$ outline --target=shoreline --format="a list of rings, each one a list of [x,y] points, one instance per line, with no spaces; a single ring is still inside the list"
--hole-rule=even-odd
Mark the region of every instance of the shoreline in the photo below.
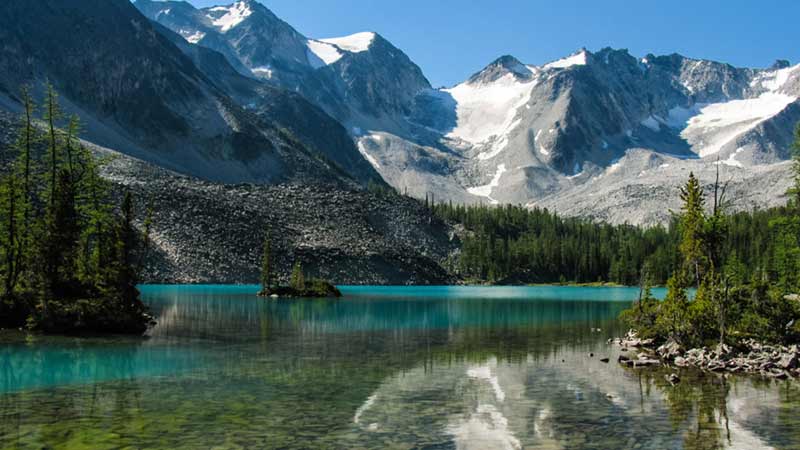
[[[725,344],[719,344],[711,349],[707,347],[688,349],[682,348],[678,343],[671,341],[656,347],[653,339],[640,339],[632,329],[622,338],[613,338],[608,340],[607,344],[620,346],[622,351],[630,355],[620,355],[617,362],[630,368],[663,367],[681,369],[691,368],[706,372],[725,374],[760,376],[780,380],[800,378],[800,347],[793,345],[789,346],[764,344],[751,340],[743,341],[737,349]]]

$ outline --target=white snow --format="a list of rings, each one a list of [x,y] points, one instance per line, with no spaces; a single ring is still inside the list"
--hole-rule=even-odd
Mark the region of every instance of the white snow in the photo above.
[[[718,161],[721,164],[727,165],[729,166],[743,168],[743,164],[736,159],[737,156],[744,151],[744,148],[738,148],[735,152],[731,154],[727,160]]]
[[[716,154],[726,145],[741,135],[751,130],[763,122],[777,115],[797,98],[770,92],[763,94],[757,98],[731,101],[722,103],[711,104],[700,109],[699,114],[688,120],[688,125],[681,134],[692,146],[694,151],[702,157]]]
[[[358,141],[357,147],[359,151],[376,170],[380,169],[381,167],[379,163],[375,157],[369,154],[363,141],[364,140]]]
[[[314,40],[308,40],[307,45],[308,61],[314,69],[322,67],[332,64],[338,61],[343,55],[336,46],[325,42]]]
[[[261,66],[259,67],[253,68],[252,71],[255,75],[265,78],[272,78],[273,73],[273,69],[269,66]]]
[[[369,32],[363,32],[361,33],[357,33],[349,36],[333,38],[319,39],[322,42],[334,45],[345,51],[356,53],[367,51],[376,37],[375,33]]]
[[[241,1],[229,6],[218,6],[210,9],[209,11],[220,12],[224,12],[226,13],[216,18],[209,16],[209,18],[214,26],[224,33],[228,31],[239,24],[252,14],[252,11],[247,3]]]
[[[587,56],[585,51],[582,51],[575,54],[565,58],[549,63],[544,66],[545,69],[552,69],[557,68],[561,69],[568,68],[574,66],[579,66],[587,64]]]
[[[781,89],[787,82],[794,71],[800,67],[800,65],[772,71],[766,72],[755,78],[751,84],[752,87],[757,87],[759,86],[771,92],[775,92]]]
[[[490,201],[491,204],[499,204],[499,202],[491,197],[492,193],[495,188],[499,186],[501,177],[507,170],[505,164],[500,164],[497,168],[497,170],[492,181],[488,185],[477,187],[469,188],[468,192],[473,195],[486,198]]]
[[[670,110],[666,119],[666,123],[670,128],[682,129],[686,127],[690,119],[700,113],[700,109],[708,105],[704,104],[697,104],[690,108],[675,107]]]
[[[482,160],[491,159],[501,152],[508,143],[508,134],[520,124],[520,120],[515,120],[518,109],[527,104],[530,99],[531,93],[537,82],[535,79],[530,81],[521,81],[512,74],[508,74],[491,83],[463,83],[450,89],[445,89],[444,92],[449,93],[456,102],[457,125],[446,137],[459,139],[475,144],[494,142],[490,151],[482,153],[477,157]]]
[[[196,31],[195,33],[184,37],[187,41],[193,44],[196,44],[206,36],[206,33],[205,33],[201,31]]]

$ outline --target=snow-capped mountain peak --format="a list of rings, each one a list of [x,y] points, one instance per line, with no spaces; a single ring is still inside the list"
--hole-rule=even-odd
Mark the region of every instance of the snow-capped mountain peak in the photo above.
[[[529,79],[537,69],[535,67],[527,66],[514,57],[509,55],[505,55],[494,61],[482,70],[469,78],[468,83],[473,84],[485,84],[494,82],[510,74],[519,79]]]
[[[217,28],[220,32],[225,33],[238,25],[253,14],[252,3],[248,0],[242,0],[230,5],[224,6],[216,6],[207,9],[207,16],[211,21],[212,25]]]
[[[363,32],[343,37],[319,39],[309,39],[307,43],[309,52],[308,55],[309,64],[315,69],[336,63],[347,53],[355,54],[365,52],[369,50],[376,38],[376,34],[371,32]]]
[[[353,53],[359,53],[369,50],[377,35],[373,32],[360,32],[348,36],[333,38],[319,39],[319,41],[334,45],[342,50]]]
[[[544,69],[562,69],[569,68],[575,66],[582,66],[587,64],[587,57],[588,51],[582,48],[581,50],[565,58],[560,59],[556,61],[551,62],[543,66]]]
[[[713,174],[717,163],[742,173],[774,173],[787,157],[794,124],[800,119],[800,67],[781,60],[768,69],[739,68],[723,63],[685,57],[677,54],[634,56],[627,51],[605,48],[594,52],[584,49],[546,64],[529,65],[511,56],[501,57],[453,88],[433,90],[421,71],[405,54],[375,33],[368,32],[326,39],[306,37],[253,0],[200,10],[200,20],[188,12],[178,14],[178,1],[159,7],[137,0],[137,4],[148,16],[199,45],[219,51],[263,81],[298,93],[336,118],[355,139],[362,155],[391,184],[418,197],[435,190],[441,199],[469,202],[536,204],[613,221],[646,222],[652,220],[641,200],[655,186],[681,179],[676,171]],[[591,198],[600,191],[604,198]]]

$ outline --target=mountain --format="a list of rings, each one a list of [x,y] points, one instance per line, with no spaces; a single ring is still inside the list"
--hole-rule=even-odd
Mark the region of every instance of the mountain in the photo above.
[[[151,245],[143,274],[143,283],[252,283],[259,279],[262,246],[266,232],[270,232],[276,277],[287,283],[294,263],[299,260],[308,276],[323,277],[339,284],[453,284],[458,278],[448,270],[460,244],[454,229],[435,216],[422,202],[381,189],[363,189],[357,186],[327,183],[226,184],[174,172],[116,151],[85,142],[88,147],[107,161],[100,173],[110,182],[112,194],[121,202],[123,192],[130,191],[135,198],[137,226],[142,227],[149,207],[151,216]],[[15,115],[0,111],[0,149],[13,145],[19,120]],[[0,175],[11,167],[11,152],[0,152]],[[36,151],[43,153],[47,150],[41,144]]]
[[[525,65],[511,57],[502,57],[463,83],[449,89],[423,93],[428,99],[418,102],[424,110],[415,116],[421,124],[439,131],[441,142],[466,157],[456,171],[477,175],[477,187],[466,190],[469,194],[495,202],[530,203],[599,179],[607,171],[625,171],[628,152],[634,149],[646,149],[665,157],[696,161],[698,168],[720,160],[727,166],[738,167],[776,163],[787,157],[793,124],[800,120],[797,101],[798,67],[761,70],[739,69],[720,63],[690,59],[677,55],[637,59],[624,50],[605,49],[595,53],[583,50],[566,58],[540,67]],[[377,160],[382,161],[381,146],[375,146]],[[441,117],[456,118],[443,127]]]
[[[378,127],[391,129],[398,132],[406,128],[404,118],[412,111],[415,95],[431,86],[420,69],[406,55],[377,33],[364,32],[344,37],[317,39],[306,37],[278,17],[257,0],[242,0],[229,5],[197,9],[185,2],[169,1],[136,0],[135,5],[144,15],[184,37],[188,42],[219,51],[225,55],[233,65],[246,67],[252,76],[288,90],[298,92],[340,121],[354,134],[359,134],[359,130]]]
[[[363,32],[336,38],[306,37],[256,0],[198,9],[183,1],[88,1],[66,5],[56,0],[44,0],[31,5],[15,0],[0,5],[0,33],[7,55],[0,62],[0,103],[7,109],[16,109],[15,94],[24,82],[50,80],[62,92],[69,109],[85,116],[88,139],[179,172],[214,181],[272,183],[329,181],[364,184],[382,179],[405,193],[464,203],[523,204],[615,222],[662,223],[675,203],[677,186],[691,170],[707,185],[720,173],[735,186],[733,202],[741,208],[782,203],[793,126],[800,118],[800,69],[783,60],[766,69],[738,68],[727,64],[675,55],[637,57],[622,49],[581,50],[562,59],[538,66],[504,55],[456,86],[435,90],[410,58],[376,32]]]
[[[693,170],[708,184],[716,177],[718,165],[731,182],[751,189],[734,190],[740,205],[773,205],[784,200],[778,192],[784,184],[794,123],[800,120],[800,70],[783,60],[766,69],[737,68],[727,64],[676,55],[635,57],[627,51],[607,48],[594,52],[582,49],[564,58],[541,66],[526,64],[506,54],[463,82],[450,88],[432,89],[419,68],[404,54],[376,33],[360,33],[343,38],[313,39],[302,35],[256,0],[197,10],[182,3],[138,0],[136,4],[148,17],[190,38],[199,30],[229,44],[238,62],[250,69],[252,76],[295,91],[336,118],[347,128],[362,154],[390,185],[421,198],[431,193],[440,199],[468,203],[522,203],[605,220],[653,223],[665,220],[677,182]],[[666,190],[656,205],[642,200],[654,187]],[[590,199],[594,192],[605,192],[618,206]],[[180,8],[191,21],[190,27],[173,17]],[[774,184],[764,177],[778,178]]]
[[[0,62],[0,106],[13,111],[18,109],[17,94],[23,85],[32,85],[39,97],[45,80],[51,82],[59,93],[68,112],[80,114],[84,121],[86,139],[180,172],[222,182],[277,182],[320,180],[346,184],[380,179],[362,158],[344,130],[337,122],[299,96],[248,80],[215,54],[198,52],[193,60],[154,24],[146,19],[127,0],[83,0],[79,2],[44,0],[33,2],[14,0],[0,3],[0,35],[4,48],[4,56]],[[295,118],[315,117],[320,134],[308,133],[308,125],[295,125]],[[233,96],[238,93],[254,104],[250,110]],[[198,64],[216,71],[200,71]]]

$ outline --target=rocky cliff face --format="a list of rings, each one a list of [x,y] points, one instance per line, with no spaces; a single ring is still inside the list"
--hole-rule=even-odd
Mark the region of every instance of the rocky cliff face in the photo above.
[[[305,37],[257,1],[243,0],[224,6],[186,10],[187,3],[137,0],[135,4],[147,17],[169,28],[194,44],[220,51],[219,42],[225,42],[227,48],[233,49],[233,54],[222,48],[223,52],[233,64],[246,66],[252,76],[288,90],[298,92],[343,123],[352,134],[359,135],[364,130],[377,127],[388,128],[398,132],[407,128],[404,118],[410,113],[416,94],[431,87],[420,69],[406,55],[377,33],[365,32],[338,38],[318,39]]]
[[[333,178],[345,184],[378,178],[371,167],[364,161],[339,124],[303,99],[280,90],[246,84],[235,70],[222,68],[212,55],[198,54],[194,61],[178,48],[173,41],[143,16],[126,0],[89,0],[78,2],[47,0],[32,2],[13,0],[0,4],[0,35],[4,48],[4,56],[0,62],[0,105],[11,110],[20,108],[15,98],[22,85],[31,84],[40,97],[44,80],[49,80],[61,95],[67,112],[79,114],[84,120],[86,137],[96,142],[180,172],[222,182],[256,182],[273,183]],[[241,94],[244,89],[255,106],[276,104],[305,116],[315,116],[325,132],[319,135],[291,132],[294,121],[291,114],[278,116],[247,109],[233,94],[233,83]],[[199,70],[198,65],[215,68],[216,72]],[[332,145],[319,145],[323,138]]]

